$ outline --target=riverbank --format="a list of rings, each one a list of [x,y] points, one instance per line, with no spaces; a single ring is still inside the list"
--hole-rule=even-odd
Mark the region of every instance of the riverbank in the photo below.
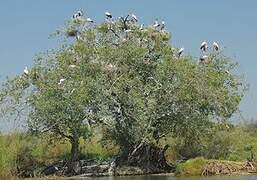
[[[191,159],[178,165],[176,169],[176,174],[178,175],[191,176],[202,176],[223,175],[248,175],[253,173],[257,173],[257,164],[254,162],[245,161],[245,162],[230,161],[222,160],[208,160],[201,157],[193,159]]]
[[[98,164],[85,164],[81,169],[79,174],[75,176],[67,177],[64,179],[75,179],[89,177],[115,176],[124,176],[147,175],[153,175],[184,176],[205,176],[228,175],[246,175],[257,174],[257,164],[253,162],[242,162],[219,160],[208,160],[201,157],[196,158],[188,160],[182,163],[177,164],[177,165],[173,172],[152,172],[142,168],[138,167],[127,166],[117,167],[114,169],[109,169],[112,168],[110,163],[106,162]],[[56,166],[51,166],[52,175],[57,175],[54,177],[64,177],[61,173],[65,169],[61,169]]]
[[[50,145],[47,137],[43,137],[33,136],[28,133],[12,133],[12,134],[0,136],[0,144],[2,148],[0,148],[0,179],[9,179],[12,177],[19,177],[23,178],[28,177],[43,177],[42,171],[46,168],[49,167],[57,165],[58,169],[62,169],[65,164],[69,158],[70,146],[69,142],[64,141],[56,142]],[[165,156],[168,163],[176,165],[176,175],[184,175],[188,176],[195,175],[201,175],[202,171],[197,170],[203,167],[200,162],[199,168],[191,168],[196,166],[193,159],[183,162],[177,163],[186,156],[190,156],[197,157],[198,153],[206,159],[220,159],[229,160],[233,162],[240,162],[245,163],[247,159],[251,157],[251,151],[254,157],[253,161],[257,162],[256,156],[257,148],[257,139],[255,131],[248,128],[246,129],[237,127],[228,131],[223,131],[215,134],[215,138],[211,138],[203,141],[197,146],[188,148],[188,147],[180,143],[180,139],[176,139],[168,138],[164,141],[160,142],[160,148],[165,144],[169,144],[170,148],[166,151]],[[109,166],[112,157],[116,157],[119,152],[119,147],[115,145],[109,144],[105,145],[101,143],[101,137],[94,136],[89,140],[80,139],[80,155],[79,157],[82,161],[82,166],[84,170],[87,169],[94,168],[101,164],[104,166]],[[144,174],[147,172],[138,170],[137,173],[133,172],[130,174]],[[246,170],[240,170],[239,174],[245,174]],[[60,170],[56,176],[64,176]],[[197,151],[200,147],[205,147],[205,149]],[[88,171],[81,173],[90,175]],[[137,165],[136,159],[133,165]],[[210,160],[204,160],[204,165],[206,161],[212,161]],[[209,175],[213,173],[208,172]]]

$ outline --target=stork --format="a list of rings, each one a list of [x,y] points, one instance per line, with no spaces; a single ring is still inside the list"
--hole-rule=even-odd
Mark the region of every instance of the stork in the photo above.
[[[155,23],[153,25],[154,28],[156,28],[160,26],[161,25],[157,22],[159,21],[155,21]]]
[[[69,65],[70,68],[76,68],[78,66],[71,64],[73,65]]]
[[[201,44],[200,49],[203,51],[207,51],[208,47],[208,45],[206,41],[203,41]]]
[[[74,18],[72,19],[76,19],[78,16],[78,15],[76,12],[75,15],[74,13],[72,17]]]
[[[77,19],[82,17],[83,16],[83,12],[81,11],[77,11],[74,15],[73,13],[73,17],[72,15],[73,19]]]
[[[77,89],[73,88],[70,93],[71,94]]]
[[[163,30],[164,30],[165,26],[165,21],[163,21],[162,20],[160,29]]]
[[[108,18],[112,18],[112,14],[109,12],[105,12],[106,17]]]
[[[136,15],[135,14],[131,14],[131,16],[135,22],[138,22],[138,19]]]
[[[59,80],[58,85],[62,85],[64,83],[65,79],[63,78]]]
[[[78,12],[77,10],[77,15],[80,17],[84,16],[83,15],[83,13],[80,9]]]
[[[27,65],[24,69],[24,71],[23,71],[25,75],[28,75],[29,73],[29,69],[28,71]]]
[[[126,33],[129,33],[133,31],[130,29],[125,30]]]
[[[208,57],[207,55],[202,55],[204,56],[200,57],[200,62],[204,62]]]
[[[180,48],[177,54],[178,54],[178,57],[181,57],[182,53],[183,55],[184,49],[185,48]]]
[[[218,51],[220,49],[218,43],[217,42],[213,42],[213,47],[215,51]]]
[[[141,24],[139,29],[142,30],[143,30],[144,24]]]
[[[86,21],[90,23],[91,23],[95,22],[90,18],[87,18]]]

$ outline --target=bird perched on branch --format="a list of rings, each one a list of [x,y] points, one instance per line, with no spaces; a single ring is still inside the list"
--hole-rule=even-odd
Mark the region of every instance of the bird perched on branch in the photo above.
[[[201,44],[200,49],[205,52],[207,51],[208,47],[208,45],[206,41],[203,41]]]
[[[63,78],[59,80],[58,85],[62,85],[64,83],[65,79]]]
[[[78,16],[81,16],[79,17],[83,16],[83,12],[80,10],[78,11],[77,12]]]
[[[135,14],[131,14],[132,19],[136,22],[138,22],[138,19],[136,15]]]
[[[215,51],[219,51],[220,48],[217,42],[213,42],[213,47]]]
[[[139,29],[142,30],[143,30],[144,26],[144,24],[141,24]]]
[[[164,30],[165,26],[165,21],[162,21],[160,26],[160,30]]]
[[[208,58],[208,56],[206,55],[204,55],[200,57],[200,61],[201,63],[205,62]]]
[[[29,69],[28,71],[27,65],[24,69],[24,71],[23,71],[25,75],[28,75],[29,73]]]
[[[108,18],[112,18],[112,14],[109,12],[105,12],[106,17]]]
[[[159,21],[155,21],[155,23],[153,25],[154,28],[156,28],[160,26],[161,25],[157,22]]]
[[[74,18],[72,19],[78,19],[82,17],[83,16],[83,12],[81,10],[77,11],[75,14],[74,13],[72,17]]]
[[[86,21],[90,23],[91,23],[95,22],[90,18],[87,18]]]
[[[183,55],[184,49],[185,48],[180,48],[177,54],[178,54],[178,57],[181,57],[182,53]]]

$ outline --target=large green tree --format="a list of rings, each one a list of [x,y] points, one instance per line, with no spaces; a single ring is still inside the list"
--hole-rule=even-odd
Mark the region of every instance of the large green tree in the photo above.
[[[105,138],[115,141],[120,147],[122,156],[129,159],[138,153],[139,149],[146,144],[153,144],[157,146],[160,139],[170,134],[177,137],[186,137],[189,143],[211,125],[214,120],[227,120],[237,110],[243,94],[243,87],[237,76],[233,74],[236,65],[218,51],[210,51],[208,57],[199,64],[199,60],[189,56],[180,56],[177,49],[172,47],[170,40],[170,34],[164,30],[164,25],[141,27],[133,17],[128,16],[115,19],[109,19],[97,25],[81,17],[71,20],[64,28],[56,33],[68,36],[68,42],[60,48],[50,51],[36,59],[34,65],[29,71],[10,80],[3,87],[1,93],[2,107],[12,112],[19,112],[26,109],[28,113],[28,126],[31,131],[50,133],[56,138],[67,138],[71,144],[70,170],[74,171],[74,162],[78,161],[79,137],[87,138],[90,134],[90,128],[93,123],[102,125]]]

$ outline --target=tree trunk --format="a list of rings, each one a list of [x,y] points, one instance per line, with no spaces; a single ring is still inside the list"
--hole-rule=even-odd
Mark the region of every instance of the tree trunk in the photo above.
[[[81,171],[81,165],[79,159],[79,138],[77,136],[73,136],[73,137],[71,140],[70,138],[71,148],[70,158],[68,164],[68,172],[66,173],[73,175],[79,174]]]
[[[167,163],[165,156],[165,152],[168,148],[168,146],[166,146],[163,148],[158,147],[152,144],[143,143],[138,146],[138,148],[129,155],[126,163],[127,165],[136,166],[140,167],[146,171],[146,173],[152,173],[169,172],[174,170],[174,167],[171,165]]]

